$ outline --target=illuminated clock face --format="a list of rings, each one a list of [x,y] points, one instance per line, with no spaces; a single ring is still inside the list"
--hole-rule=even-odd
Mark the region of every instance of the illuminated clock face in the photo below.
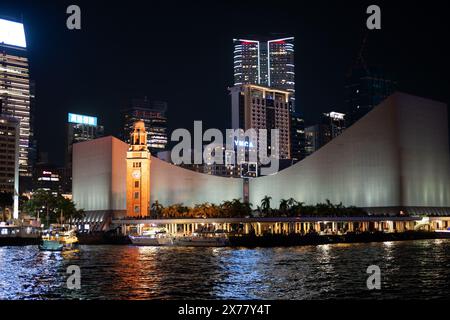
[[[140,171],[138,170],[134,170],[132,174],[133,178],[138,179],[140,178]]]

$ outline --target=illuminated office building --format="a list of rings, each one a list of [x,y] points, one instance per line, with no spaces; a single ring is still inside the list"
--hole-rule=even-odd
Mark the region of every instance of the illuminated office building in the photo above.
[[[295,81],[294,48],[294,37],[286,37],[275,39],[265,40],[233,39],[234,45],[234,85],[249,84],[253,84],[270,87],[290,92],[290,99],[294,106],[295,98]]]
[[[291,92],[255,85],[245,84],[229,88],[231,96],[232,112],[232,129],[242,129],[247,130],[252,128],[256,130],[263,129],[268,129],[267,139],[270,140],[270,129],[279,129],[279,150],[270,149],[274,152],[278,151],[280,159],[291,159],[291,139],[290,116],[291,102],[289,98]],[[269,140],[267,146],[270,146]]]
[[[258,85],[264,87],[285,91],[289,93],[289,121],[291,122],[289,126],[285,124],[278,128],[289,128],[290,138],[282,138],[282,143],[289,145],[289,152],[283,152],[282,158],[286,159],[290,158],[294,161],[298,161],[304,158],[304,121],[296,111],[295,90],[294,37],[281,37],[269,39],[260,38],[233,39],[234,45],[234,86],[249,84]],[[268,118],[269,120],[272,116],[269,108]],[[269,125],[267,128],[275,127]]]
[[[55,194],[64,194],[66,191],[66,186],[64,185],[66,177],[66,169],[45,163],[38,163],[34,166],[33,173],[33,190],[43,189],[44,190],[50,191]]]
[[[73,144],[86,141],[92,140],[104,136],[104,127],[97,124],[97,117],[68,113],[67,134],[66,161],[66,166],[69,176],[71,171],[72,165],[72,156]]]
[[[298,113],[292,112],[290,116],[291,152],[291,158],[296,162],[302,160],[305,156],[305,127],[304,120]]]
[[[306,155],[309,155],[316,151],[329,142],[341,134],[346,128],[346,123],[345,114],[337,112],[331,112],[327,113],[322,113],[320,123],[310,126],[305,129],[305,149]]]
[[[10,193],[13,198],[13,214],[14,218],[18,218],[18,206],[19,184],[19,120],[12,117],[0,116],[0,192]]]
[[[36,153],[29,149],[34,147],[33,140],[33,129],[31,123],[31,102],[34,97],[30,89],[29,66],[27,55],[26,42],[23,23],[2,19],[0,19],[0,114],[13,117],[19,119],[19,170],[20,176],[31,176],[31,158]]]
[[[167,109],[167,103],[160,101],[151,101],[146,98],[140,99],[133,99],[129,107],[122,111],[123,129],[122,136],[122,140],[130,144],[130,134],[132,133],[134,124],[137,121],[143,121],[145,125],[147,133],[147,144],[150,152],[154,155],[161,151],[165,150],[168,142],[167,125],[167,119],[166,115]]]

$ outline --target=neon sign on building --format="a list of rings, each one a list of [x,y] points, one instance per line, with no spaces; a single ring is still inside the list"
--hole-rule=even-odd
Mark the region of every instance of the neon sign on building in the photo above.
[[[74,114],[72,113],[68,113],[68,122],[72,123],[83,124],[88,125],[97,126],[97,117],[88,116],[84,115]]]

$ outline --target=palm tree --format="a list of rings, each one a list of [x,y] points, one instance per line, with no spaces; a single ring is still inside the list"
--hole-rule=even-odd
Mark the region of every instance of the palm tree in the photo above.
[[[271,208],[270,206],[270,202],[272,198],[272,197],[266,195],[261,201],[261,208],[264,214],[266,215],[270,212]]]
[[[290,198],[287,200],[289,207],[292,207],[296,205],[297,204],[299,203],[295,200],[295,199],[291,197],[292,198]]]
[[[233,199],[231,202],[231,213],[232,217],[241,217],[242,213],[242,204],[241,199]]]
[[[153,212],[156,216],[156,218],[159,218],[164,207],[157,201],[159,200],[157,200],[152,204],[151,208]]]
[[[302,215],[304,210],[303,206],[304,204],[304,202],[299,202],[292,198],[291,197],[288,201],[288,203],[290,206],[289,214],[291,217],[298,216]]]
[[[221,205],[220,205],[223,216],[224,217],[231,217],[232,215],[232,202],[227,200],[225,201],[223,201]]]
[[[283,199],[282,200],[281,198],[279,207],[280,215],[287,215],[287,213],[290,207],[288,201],[289,200]]]

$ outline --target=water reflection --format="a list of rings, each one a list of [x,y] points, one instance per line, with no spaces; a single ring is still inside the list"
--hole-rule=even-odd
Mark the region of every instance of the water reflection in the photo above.
[[[448,285],[450,278],[450,240],[422,240],[418,241],[312,246],[285,248],[192,248],[113,246],[82,246],[78,252],[51,253],[41,252],[35,246],[21,247],[0,247],[0,299],[216,299],[316,299],[339,298],[446,298],[450,292]],[[366,285],[368,265],[379,265],[382,273],[382,291],[368,291]],[[81,290],[67,290],[67,266],[75,264],[81,267]]]

